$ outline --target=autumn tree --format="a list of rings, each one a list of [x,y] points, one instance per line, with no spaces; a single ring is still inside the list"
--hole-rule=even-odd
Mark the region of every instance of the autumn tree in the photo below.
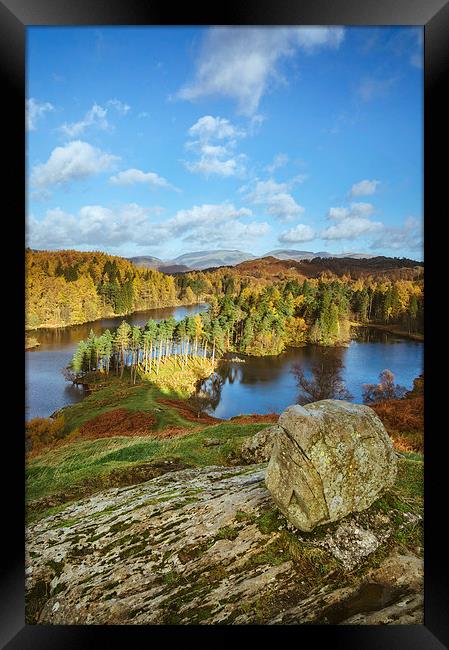
[[[400,399],[404,396],[407,390],[406,387],[396,384],[394,374],[388,369],[384,369],[379,375],[379,384],[364,384],[363,389],[363,401],[367,404],[391,400]]]
[[[330,349],[322,354],[320,361],[316,362],[310,369],[311,375],[307,376],[302,364],[294,364],[292,368],[300,393],[298,399],[298,404],[305,404],[325,399],[351,400],[352,396],[346,387],[342,375],[344,367],[340,356]]]

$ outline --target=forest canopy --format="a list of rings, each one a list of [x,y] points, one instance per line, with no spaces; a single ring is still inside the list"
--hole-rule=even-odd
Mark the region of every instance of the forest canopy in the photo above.
[[[264,263],[229,267],[172,275],[146,268],[138,268],[126,259],[98,252],[58,251],[54,252],[26,250],[26,328],[53,327],[82,323],[109,316],[125,316],[135,311],[203,302],[209,303],[208,319],[215,324],[219,344],[223,350],[257,355],[278,354],[288,346],[302,345],[308,342],[324,345],[335,345],[349,340],[351,322],[394,325],[409,333],[423,333],[424,286],[422,267],[399,269],[378,273],[366,271],[353,277],[320,270],[318,277],[305,277],[292,267],[282,274],[272,272]]]

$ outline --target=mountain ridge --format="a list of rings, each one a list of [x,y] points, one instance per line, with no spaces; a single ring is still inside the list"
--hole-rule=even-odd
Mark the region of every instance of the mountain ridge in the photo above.
[[[315,252],[292,249],[274,249],[258,256],[251,253],[234,249],[220,249],[216,250],[195,251],[182,254],[174,258],[165,260],[152,256],[138,256],[126,258],[135,265],[147,268],[152,268],[167,272],[186,272],[190,270],[202,270],[224,266],[235,266],[243,262],[272,257],[282,260],[292,260],[296,261],[309,260],[317,258],[339,258],[362,259],[370,259],[377,256],[366,253],[345,253],[335,254],[324,251]]]

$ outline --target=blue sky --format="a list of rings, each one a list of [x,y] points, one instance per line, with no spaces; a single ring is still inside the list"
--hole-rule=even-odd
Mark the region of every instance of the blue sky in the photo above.
[[[353,252],[422,258],[423,182],[423,59],[422,28],[410,27],[270,27],[229,28],[159,27],[33,27],[27,29],[27,244],[40,249],[102,250],[119,255],[152,255],[165,259],[195,250],[238,249],[260,255],[277,248],[345,253]]]

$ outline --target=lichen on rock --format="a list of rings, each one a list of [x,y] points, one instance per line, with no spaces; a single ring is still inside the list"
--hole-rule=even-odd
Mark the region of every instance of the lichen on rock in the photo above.
[[[370,506],[384,490],[392,486],[396,478],[397,462],[392,443],[382,423],[373,410],[366,406],[338,400],[323,400],[303,406],[296,405],[288,408],[280,415],[273,449],[266,475],[266,484],[275,502],[290,522],[302,531],[312,531],[316,526],[339,520],[352,512],[362,511]]]
[[[280,427],[277,425],[272,425],[274,426],[264,428],[243,442],[241,450],[241,456],[244,461],[251,464],[265,462],[269,461],[272,453],[276,437],[281,431]]]
[[[336,622],[364,611],[352,603],[359,586],[368,580],[399,587],[399,596],[410,594],[410,618],[419,616],[418,600],[412,595],[419,589],[419,576],[413,558],[406,564],[410,569],[406,575],[396,561],[386,564],[377,576],[367,573],[395,548],[397,535],[420,524],[416,515],[396,510],[386,513],[381,502],[366,511],[350,515],[344,520],[305,534],[291,526],[274,504],[264,482],[266,463],[228,468],[215,466],[174,471],[133,486],[109,489],[68,505],[62,510],[29,525],[27,531],[27,622],[33,624],[272,624]],[[350,598],[350,606],[337,611],[330,609]],[[394,591],[386,604],[394,606],[396,595]],[[397,613],[390,611],[393,623]]]

